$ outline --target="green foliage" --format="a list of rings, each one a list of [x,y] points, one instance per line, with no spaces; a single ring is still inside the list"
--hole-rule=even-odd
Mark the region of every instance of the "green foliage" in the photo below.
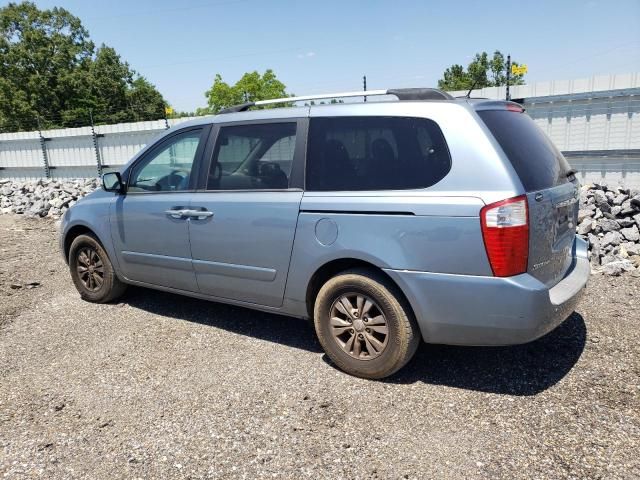
[[[325,105],[328,104],[342,104],[345,102],[343,101],[344,100],[332,98],[329,102],[324,101],[324,100],[317,103],[313,100],[310,101],[305,103],[305,106]]]
[[[135,121],[156,119],[161,118],[164,114],[164,109],[168,104],[158,90],[144,76],[137,76],[131,83],[131,88],[127,89],[126,96],[127,102],[134,114]],[[176,116],[176,113],[171,116]]]
[[[205,115],[209,113],[203,113],[199,114],[195,111],[175,111],[170,115],[168,115],[168,118],[177,118],[194,117],[200,115]]]
[[[89,124],[91,112],[96,122],[110,123],[162,118],[165,101],[153,85],[133,71],[120,57],[113,48],[103,45],[96,50],[80,20],[64,9],[56,7],[50,10],[39,10],[33,2],[11,3],[0,9],[0,131],[28,130],[37,128],[39,118],[43,128],[84,125]]]
[[[278,80],[275,74],[272,70],[268,69],[262,76],[256,71],[245,73],[240,80],[231,86],[223,80],[220,74],[216,74],[212,87],[205,93],[208,103],[208,107],[204,109],[198,109],[196,113],[200,114],[209,113],[216,113],[224,108],[243,103],[269,99],[289,97],[290,95],[286,93],[286,87],[282,82]],[[272,108],[279,105],[269,105],[261,108]]]
[[[455,64],[445,70],[443,74],[443,78],[438,81],[438,88],[449,91],[468,90],[473,86],[477,88],[506,85],[506,58],[500,51],[496,50],[490,59],[487,52],[477,53],[466,69],[461,65]],[[514,75],[512,74],[510,78],[510,85],[520,85],[524,84],[524,77],[522,74]],[[518,62],[512,61],[512,65],[519,65]]]
[[[438,81],[438,88],[449,91],[461,90],[470,88],[469,85],[469,77],[462,65],[455,64],[446,69],[443,75],[443,79]]]

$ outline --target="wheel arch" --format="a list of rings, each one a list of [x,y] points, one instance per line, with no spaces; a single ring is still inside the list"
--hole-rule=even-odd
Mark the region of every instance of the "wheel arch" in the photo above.
[[[76,238],[81,235],[86,234],[92,235],[104,248],[104,244],[94,230],[83,224],[77,224],[68,229],[64,237],[63,249],[64,257],[68,264],[69,258],[69,253],[71,245]]]
[[[355,258],[339,258],[327,262],[315,270],[307,285],[306,296],[306,305],[308,317],[313,320],[314,307],[317,294],[324,283],[334,276],[344,271],[357,268],[371,271],[386,278],[396,289],[398,294],[402,296],[402,299],[410,310],[415,319],[415,311],[411,303],[398,283],[392,278],[381,268],[367,261]]]

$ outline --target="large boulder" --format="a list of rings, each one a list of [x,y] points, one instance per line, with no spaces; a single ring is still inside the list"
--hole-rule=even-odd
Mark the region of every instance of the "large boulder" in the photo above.
[[[603,218],[598,220],[597,224],[604,233],[608,232],[620,230],[621,227],[616,220],[613,220],[609,218]]]
[[[596,221],[595,221],[590,218],[586,218],[588,219],[583,220],[578,227],[577,232],[577,233],[581,235],[585,235],[592,231],[594,225],[597,225]]]
[[[626,239],[632,242],[636,242],[640,241],[640,232],[637,226],[633,225],[632,227],[627,228],[623,228],[619,231]]]
[[[615,276],[619,276],[624,272],[628,272],[635,271],[635,263],[627,259],[616,258],[602,265],[599,271],[608,275]]]

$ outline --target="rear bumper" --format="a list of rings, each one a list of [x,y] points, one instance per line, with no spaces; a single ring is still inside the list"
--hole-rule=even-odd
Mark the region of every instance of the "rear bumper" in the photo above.
[[[528,274],[505,278],[444,274],[411,271],[385,270],[399,285],[412,305],[425,342],[458,345],[511,345],[525,343],[537,339],[555,328],[572,313],[581,296],[590,274],[590,268],[587,252],[587,243],[576,237],[573,247],[573,260],[571,268],[560,282],[550,288]]]

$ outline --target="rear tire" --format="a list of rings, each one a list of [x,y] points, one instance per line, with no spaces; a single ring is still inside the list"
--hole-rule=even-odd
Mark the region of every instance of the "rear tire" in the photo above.
[[[73,240],[69,252],[69,266],[73,283],[83,299],[94,303],[106,303],[117,299],[125,292],[127,285],[118,279],[106,252],[98,240],[93,235],[80,235]]]
[[[403,296],[396,286],[382,274],[364,269],[356,269],[343,272],[328,280],[319,290],[314,307],[314,323],[317,336],[327,355],[342,370],[355,376],[371,379],[381,379],[394,373],[404,366],[414,355],[420,342],[420,332],[411,310]]]

